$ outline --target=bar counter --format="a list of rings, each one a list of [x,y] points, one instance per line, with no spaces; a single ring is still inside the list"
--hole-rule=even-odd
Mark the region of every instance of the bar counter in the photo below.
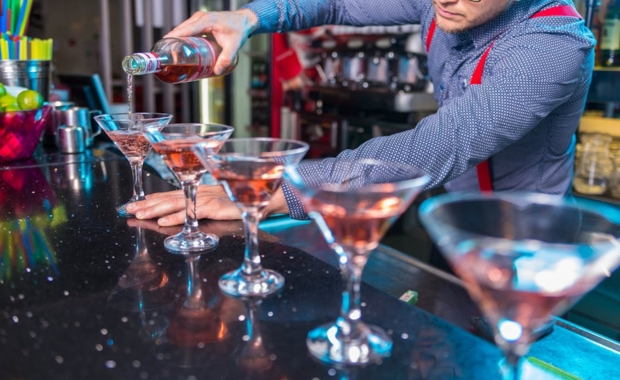
[[[0,379],[308,379],[499,379],[497,364],[502,355],[495,345],[473,333],[469,319],[480,314],[456,278],[382,245],[371,256],[363,277],[363,319],[388,331],[394,342],[392,356],[378,364],[351,368],[326,365],[310,357],[305,345],[307,331],[339,316],[341,280],[335,257],[312,222],[296,222],[284,217],[270,218],[261,224],[260,245],[264,266],[281,272],[287,280],[283,292],[262,300],[234,299],[219,292],[217,278],[240,265],[245,244],[241,221],[201,221],[201,229],[220,236],[219,249],[197,256],[174,255],[164,249],[162,240],[182,227],[158,228],[155,221],[126,220],[116,216],[115,207],[130,198],[132,185],[129,163],[106,143],[78,156],[39,151],[31,160],[0,165]],[[528,356],[536,363],[543,362],[559,371],[542,370],[540,366],[527,365],[526,379],[580,378],[585,379],[620,379],[620,353],[619,344],[558,319],[554,331],[534,344]],[[145,172],[145,192],[170,191],[174,187],[149,170]],[[410,305],[398,299],[408,289],[419,293],[417,305]]]

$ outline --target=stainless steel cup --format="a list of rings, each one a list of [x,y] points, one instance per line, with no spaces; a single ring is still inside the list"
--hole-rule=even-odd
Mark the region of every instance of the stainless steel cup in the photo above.
[[[64,124],[63,120],[64,120],[63,112],[75,106],[73,102],[56,101],[48,103],[52,108],[51,115],[48,119],[43,133],[41,137],[43,144],[48,146],[52,146],[56,144],[56,132],[59,127]]]
[[[58,128],[56,136],[58,149],[59,149],[61,153],[68,154],[79,153],[84,152],[86,145],[86,133],[84,128],[80,126],[73,126],[63,125]]]
[[[92,110],[92,111],[85,107],[72,107],[65,110],[60,111],[60,125],[66,125],[79,126],[84,128],[85,134],[85,139],[86,147],[91,147],[95,137],[101,133],[101,129],[97,123],[94,124],[95,128],[94,131],[91,122],[92,116],[101,114],[102,112],[98,110]]]

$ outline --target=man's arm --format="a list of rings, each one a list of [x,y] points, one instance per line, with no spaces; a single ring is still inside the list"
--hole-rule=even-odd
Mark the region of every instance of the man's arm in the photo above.
[[[256,0],[242,7],[255,13],[258,19],[258,27],[255,33],[282,32],[305,29],[315,26],[332,24],[361,26],[372,25],[397,25],[419,23],[423,11],[429,11],[432,6],[432,2],[428,0],[386,0],[382,1],[370,0]]]
[[[431,176],[431,181],[426,188],[438,187],[458,177],[476,165],[514,143],[518,142],[559,106],[568,101],[576,93],[585,93],[577,108],[582,107],[593,66],[593,41],[588,34],[565,34],[558,28],[556,32],[542,33],[527,33],[514,37],[506,43],[502,41],[495,44],[488,58],[482,84],[470,86],[462,96],[452,99],[435,114],[425,118],[413,129],[393,135],[371,139],[354,150],[346,150],[333,159],[354,159],[371,158],[389,161],[405,162],[420,168]],[[286,198],[292,218],[306,218],[298,200],[290,193]],[[571,124],[559,127],[577,129],[580,112]]]

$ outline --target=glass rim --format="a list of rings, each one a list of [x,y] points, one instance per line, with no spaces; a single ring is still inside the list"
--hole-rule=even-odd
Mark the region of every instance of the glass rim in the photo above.
[[[129,113],[114,113],[112,114],[103,114],[94,116],[94,120],[104,122],[108,121],[121,122],[125,122],[136,121],[129,118]],[[151,115],[151,117],[140,119],[140,121],[153,121],[160,120],[166,118],[172,118],[174,115],[166,113],[148,112],[133,112],[132,115]],[[110,119],[106,119],[107,116]]]
[[[268,151],[262,152],[260,156],[257,156],[250,153],[242,152],[223,152],[220,150],[215,156],[236,157],[246,157],[255,161],[259,161],[264,158],[270,158],[282,156],[283,154],[290,155],[305,153],[309,150],[309,144],[300,140],[264,137],[258,137],[254,138],[250,137],[244,137],[240,138],[230,138],[225,140],[220,148],[221,150],[224,145],[237,142],[263,142],[286,143],[298,146],[283,150],[270,152]],[[194,145],[198,146],[203,145],[207,145],[210,143],[202,141]]]
[[[388,191],[391,192],[409,188],[418,187],[423,188],[431,179],[430,175],[418,167],[407,163],[392,162],[375,159],[343,159],[331,158],[335,160],[339,162],[350,162],[374,165],[388,165],[399,166],[408,170],[413,169],[419,177],[399,181],[371,184],[358,188],[352,188],[339,185],[329,186],[308,186],[302,182],[301,185],[304,188],[309,188],[318,191],[327,191],[335,193],[360,192],[381,193]],[[296,166],[285,168],[285,178],[295,183],[299,183],[295,179],[299,174]],[[315,158],[301,161],[300,164],[316,162],[321,162],[331,159],[329,158]],[[385,189],[389,185],[390,189]]]
[[[196,141],[202,141],[202,140],[221,135],[232,134],[235,128],[227,125],[212,123],[170,123],[163,126],[151,125],[144,126],[144,131],[147,133],[151,131],[156,131],[165,138],[161,141],[169,140],[190,139],[196,139]],[[183,133],[183,131],[192,126],[197,127],[201,127],[208,126],[208,129],[199,133]]]
[[[469,192],[456,192],[436,195],[422,202],[419,207],[418,212],[420,219],[427,229],[429,225],[439,226],[448,235],[450,231],[461,231],[473,236],[494,241],[508,241],[525,244],[529,242],[538,241],[544,245],[557,247],[574,246],[575,244],[523,238],[513,239],[502,237],[490,236],[456,227],[449,223],[437,220],[431,217],[432,212],[447,204],[454,204],[466,201],[482,201],[499,200],[514,203],[518,201],[529,201],[532,205],[563,206],[573,209],[597,215],[611,223],[620,226],[620,211],[609,205],[600,204],[595,205],[582,202],[578,203],[573,199],[560,195],[523,191],[500,191],[491,193]],[[599,245],[602,243],[590,243],[589,246]],[[617,242],[619,237],[612,236]],[[576,245],[583,245],[586,243],[580,242]]]

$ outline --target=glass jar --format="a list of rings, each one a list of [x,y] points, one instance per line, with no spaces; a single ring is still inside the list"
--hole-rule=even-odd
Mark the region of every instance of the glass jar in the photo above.
[[[616,199],[620,199],[620,155],[613,155],[614,165],[614,172],[611,179],[609,191],[611,196]]]
[[[615,166],[610,151],[610,146],[613,138],[609,135],[596,133],[594,134],[585,134],[581,136],[583,148],[576,166],[575,179],[574,177],[573,186],[576,191],[583,194],[596,195],[600,195],[605,193],[611,185],[611,181],[615,171]]]

